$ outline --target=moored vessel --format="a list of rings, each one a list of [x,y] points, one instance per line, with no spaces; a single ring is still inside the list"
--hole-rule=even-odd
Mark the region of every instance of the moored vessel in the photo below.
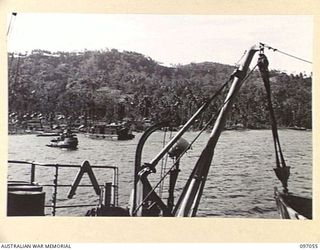
[[[99,139],[118,140],[130,140],[134,138],[135,137],[132,133],[130,126],[131,125],[125,124],[114,124],[98,123],[96,124],[90,128],[88,133],[86,133],[86,136],[92,139]]]
[[[78,139],[75,134],[68,130],[67,130],[58,137],[51,140],[46,146],[51,147],[63,148],[72,149],[76,149],[78,145]]]

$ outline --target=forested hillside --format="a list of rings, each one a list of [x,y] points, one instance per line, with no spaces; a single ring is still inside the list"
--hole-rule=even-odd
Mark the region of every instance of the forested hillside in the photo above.
[[[16,56],[8,55],[9,69],[9,112],[21,115],[37,112],[47,116],[59,113],[74,119],[80,116],[85,116],[93,120],[117,121],[126,118],[137,121],[147,117],[155,122],[166,119],[173,121],[178,125],[186,121],[206,98],[213,94],[229,77],[234,70],[233,66],[208,62],[170,67],[163,66],[152,59],[137,53],[125,51],[121,52],[114,49],[105,51],[86,51],[81,53],[55,52],[37,50],[28,55],[22,56]],[[311,78],[301,75],[289,75],[276,71],[271,71],[271,79],[273,102],[279,125],[286,127],[294,126],[311,128]],[[249,128],[262,128],[268,125],[269,118],[266,103],[265,92],[259,72],[255,71],[244,85],[230,116],[228,124],[241,124]],[[224,97],[222,96],[210,106],[210,111],[203,117],[203,121],[208,120],[212,113],[218,109]]]

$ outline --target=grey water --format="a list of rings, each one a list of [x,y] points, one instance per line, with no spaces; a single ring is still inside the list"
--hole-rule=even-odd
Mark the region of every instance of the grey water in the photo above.
[[[267,218],[279,218],[276,208],[276,204],[273,195],[274,187],[281,189],[281,184],[274,174],[275,160],[271,130],[228,130],[223,132],[216,147],[211,166],[198,211],[197,216],[204,217]],[[98,140],[87,138],[82,134],[78,134],[79,144],[78,149],[73,151],[46,147],[51,137],[37,137],[33,135],[9,135],[9,160],[16,160],[33,161],[41,163],[80,164],[86,159],[93,165],[110,165],[119,167],[119,206],[128,207],[133,180],[135,150],[142,133],[136,133],[134,140],[124,141]],[[312,132],[284,129],[278,131],[287,165],[291,167],[291,172],[288,183],[289,191],[295,194],[306,197],[312,197]],[[177,199],[188,177],[208,139],[210,133],[203,133],[181,161],[175,199]],[[97,203],[99,199],[92,188],[79,188],[72,200],[67,198],[68,188],[58,188],[58,205],[78,204],[93,202]],[[169,132],[165,134],[159,131],[153,134],[148,140],[143,151],[142,162],[148,162],[154,158],[162,147],[164,140],[168,141],[171,136]],[[8,180],[29,180],[29,168],[22,165],[8,165]],[[36,180],[40,183],[52,184],[54,177],[54,169],[40,168],[36,170]],[[59,184],[71,184],[77,173],[78,169],[59,169]],[[151,181],[155,186],[162,172],[171,167],[173,161],[169,158],[165,158],[157,167],[157,173],[149,176]],[[75,208],[71,209],[58,209],[56,215],[61,216],[83,216],[89,208]],[[94,172],[100,185],[110,180],[112,174],[100,169],[95,169]],[[52,187],[46,187],[46,203],[50,206],[52,191]],[[183,137],[190,142],[196,136],[198,132],[187,132]],[[84,176],[83,184],[89,183],[88,176]],[[165,190],[161,195],[163,199],[167,198]],[[167,183],[159,185],[164,191]]]

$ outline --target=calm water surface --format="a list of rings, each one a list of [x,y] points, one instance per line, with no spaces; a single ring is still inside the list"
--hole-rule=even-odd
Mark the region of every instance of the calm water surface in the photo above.
[[[218,217],[271,218],[279,218],[273,196],[273,190],[275,186],[282,188],[273,171],[275,164],[271,130],[245,130],[243,131],[227,131],[223,132],[216,148],[212,164],[198,212],[198,216]],[[119,167],[119,206],[127,207],[133,182],[134,158],[136,145],[142,134],[137,132],[135,139],[128,141],[114,141],[89,139],[82,134],[78,134],[79,148],[73,151],[51,148],[45,146],[51,138],[47,137],[37,137],[33,135],[9,135],[9,159],[63,164],[80,164],[86,159],[93,165],[113,165]],[[312,197],[312,131],[280,130],[279,135],[287,165],[292,167],[288,185],[291,192],[302,196]],[[176,197],[178,197],[208,138],[210,133],[203,133],[181,161],[179,178],[176,189]],[[60,188],[58,192],[59,205],[87,203],[98,200],[92,188],[79,188],[74,198],[70,200],[67,198],[68,188]],[[152,135],[147,142],[143,152],[143,162],[148,162],[158,153],[163,144],[163,140],[169,138],[169,132],[164,139],[165,134],[159,131]],[[20,166],[9,166],[8,173],[8,180],[29,180],[29,172],[27,167]],[[39,168],[36,173],[37,182],[51,184],[54,177],[53,169]],[[60,169],[59,174],[59,184],[71,184],[77,173],[78,169]],[[57,210],[57,215],[83,215],[88,208],[77,209]],[[111,174],[104,171],[95,169],[94,171],[100,185],[110,180]],[[149,177],[155,185],[161,172],[161,162],[155,175]],[[197,132],[189,132],[183,137],[190,142],[196,136]],[[46,188],[46,194],[47,204],[50,204],[51,190]],[[166,159],[168,169],[172,163],[171,159]],[[81,184],[88,182],[86,174]],[[164,192],[163,198],[167,197]]]

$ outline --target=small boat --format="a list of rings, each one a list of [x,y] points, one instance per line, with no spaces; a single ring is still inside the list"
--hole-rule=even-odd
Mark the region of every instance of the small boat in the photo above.
[[[51,140],[49,144],[45,145],[49,147],[67,148],[72,149],[76,149],[78,145],[78,140],[75,134],[73,134],[70,132],[65,132],[56,138]]]
[[[306,131],[308,129],[304,127],[293,126],[295,127],[289,127],[289,129],[296,130]]]
[[[101,124],[97,124],[90,128],[90,132],[86,134],[86,136],[92,139],[99,139],[118,140],[130,140],[136,137],[132,134],[130,126],[126,124],[111,124],[99,123]]]
[[[246,129],[244,125],[240,123],[232,125],[227,125],[225,128],[225,130],[244,130]]]
[[[38,134],[35,136],[40,137],[48,137],[55,136],[59,136],[60,134],[56,132],[42,132]]]

